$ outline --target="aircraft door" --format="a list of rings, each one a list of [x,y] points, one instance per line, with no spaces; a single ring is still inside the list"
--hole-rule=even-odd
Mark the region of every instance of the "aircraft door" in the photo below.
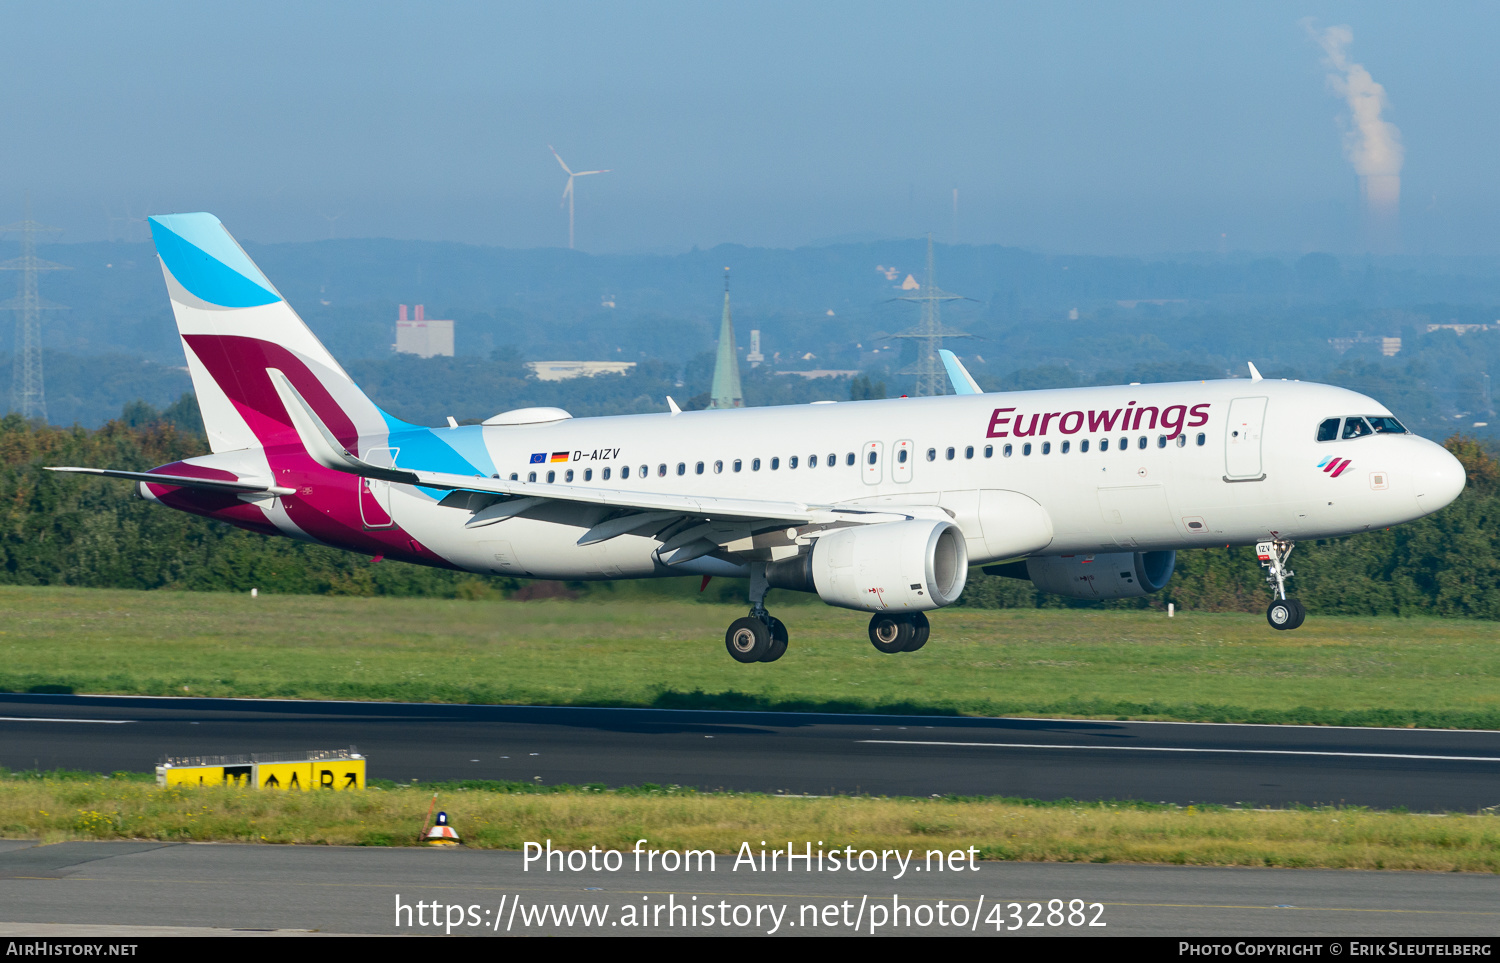
[[[911,440],[902,440],[893,443],[892,480],[899,483],[910,482],[912,478],[913,464],[917,454]]]
[[[362,477],[357,479],[360,516],[364,529],[382,529],[394,527],[395,523],[391,510],[391,499],[390,482]],[[399,449],[385,448],[376,448],[365,451],[364,460],[378,467],[394,467]]]
[[[1262,468],[1262,430],[1268,399],[1264,397],[1235,398],[1231,401],[1226,429],[1226,468],[1225,479],[1231,481],[1259,480],[1265,477]]]
[[[883,467],[882,463],[883,449],[883,443],[876,441],[864,444],[861,454],[861,467],[862,479],[866,485],[878,485],[883,479]]]

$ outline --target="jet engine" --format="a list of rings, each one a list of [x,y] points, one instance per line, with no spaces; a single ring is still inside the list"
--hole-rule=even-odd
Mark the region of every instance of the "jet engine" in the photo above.
[[[1170,578],[1175,566],[1175,551],[1036,557],[1017,562],[984,568],[985,573],[1029,580],[1040,590],[1052,594],[1084,599],[1108,599],[1144,596],[1162,589]]]
[[[827,604],[864,611],[926,611],[948,605],[958,598],[967,582],[968,560],[962,529],[950,521],[910,520],[837,529],[817,538],[810,553],[767,565],[767,580],[772,587],[814,592]]]

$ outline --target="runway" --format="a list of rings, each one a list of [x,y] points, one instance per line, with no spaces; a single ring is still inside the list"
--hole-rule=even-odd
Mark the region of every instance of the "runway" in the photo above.
[[[495,779],[618,786],[648,783],[788,794],[977,795],[1259,805],[1342,804],[1421,811],[1475,811],[1500,804],[1500,732],[946,717],[864,716],[780,713],[0,694],[0,765],[12,769],[151,770],[162,755],[241,753],[355,746],[368,757],[370,777],[397,780]]]
[[[747,873],[722,856],[712,871],[668,874],[632,871],[539,872],[515,852],[194,844],[73,842],[42,847],[23,841],[0,841],[0,936],[210,934],[300,935],[304,933],[436,934],[471,935],[818,935],[1241,936],[1492,936],[1500,925],[1495,877],[1489,875],[1073,864],[985,863],[960,875],[909,873],[899,880],[876,873]],[[650,910],[646,925],[629,925],[626,913]],[[1047,920],[1053,899],[1061,909]]]

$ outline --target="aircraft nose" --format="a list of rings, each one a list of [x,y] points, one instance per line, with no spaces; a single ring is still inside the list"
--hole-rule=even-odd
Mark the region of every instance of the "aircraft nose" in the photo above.
[[[1432,450],[1423,457],[1414,474],[1416,499],[1423,514],[1430,514],[1450,504],[1462,491],[1466,482],[1466,472],[1461,462],[1446,450],[1434,445]]]

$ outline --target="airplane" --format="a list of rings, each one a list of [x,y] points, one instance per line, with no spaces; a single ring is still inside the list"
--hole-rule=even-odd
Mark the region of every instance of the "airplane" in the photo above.
[[[749,613],[726,629],[726,650],[739,663],[776,662],[788,649],[788,631],[763,604],[770,588],[814,593],[830,605],[871,613],[868,639],[882,653],[916,652],[931,635],[927,613],[958,600],[971,569],[1029,580],[1041,591],[1078,599],[1141,597],[1165,587],[1180,549],[1255,544],[1272,593],[1266,619],[1278,631],[1302,625],[1306,609],[1285,591],[1294,543],[1385,528],[1427,515],[1453,502],[1465,485],[1465,469],[1447,450],[1408,431],[1383,404],[1336,386],[1262,378],[1251,364],[1251,379],[984,393],[949,351],[945,361],[958,395],[722,410],[668,412],[577,419],[558,407],[503,410],[476,426],[418,427],[384,412],[363,393],[213,214],[152,216],[149,222],[212,452],[142,472],[69,466],[51,469],[130,479],[145,500],[266,534],[287,536],[371,555],[489,575],[572,580],[630,579],[689,575],[748,579]]]

